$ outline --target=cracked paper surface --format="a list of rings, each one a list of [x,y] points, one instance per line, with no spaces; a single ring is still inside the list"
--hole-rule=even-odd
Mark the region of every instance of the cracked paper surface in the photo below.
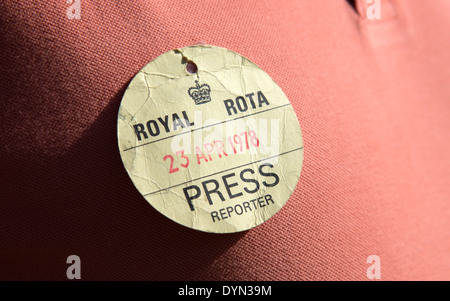
[[[118,116],[118,139],[120,152],[124,166],[137,189],[153,207],[172,220],[185,226],[206,232],[227,233],[247,230],[266,221],[281,209],[287,201],[295,188],[300,175],[303,159],[303,145],[300,126],[296,115],[283,91],[268,75],[252,62],[236,53],[223,48],[205,45],[196,45],[170,51],[158,57],[143,68],[130,83],[123,97]],[[186,70],[187,61],[197,64],[197,72],[193,75]]]

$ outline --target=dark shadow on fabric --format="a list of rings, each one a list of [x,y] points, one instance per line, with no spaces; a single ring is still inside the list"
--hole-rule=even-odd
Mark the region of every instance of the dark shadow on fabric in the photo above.
[[[351,7],[356,11],[357,11],[356,4],[356,0],[346,0]]]
[[[27,236],[11,239],[12,235],[0,235],[2,240],[1,263],[4,268],[0,278],[13,279],[66,280],[67,256],[75,254],[81,258],[82,279],[91,280],[202,280],[202,270],[207,273],[208,265],[245,235],[245,232],[233,234],[211,234],[189,229],[170,220],[158,212],[141,196],[132,183],[122,164],[117,144],[117,113],[125,87],[114,98],[92,126],[62,158],[35,158],[25,159],[18,157],[0,161],[1,167],[10,172],[7,177],[1,177],[1,182],[5,182],[6,195],[13,195],[13,198],[1,202],[14,202],[14,206],[10,206],[0,216],[10,227],[9,231],[15,231],[13,226],[26,227]]]

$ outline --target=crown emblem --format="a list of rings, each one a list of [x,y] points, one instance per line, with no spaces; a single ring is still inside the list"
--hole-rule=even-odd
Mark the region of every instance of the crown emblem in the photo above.
[[[188,89],[188,93],[190,97],[194,99],[196,105],[206,103],[211,101],[210,94],[210,86],[207,84],[199,85],[198,80],[195,80],[196,86],[197,87],[192,87]]]

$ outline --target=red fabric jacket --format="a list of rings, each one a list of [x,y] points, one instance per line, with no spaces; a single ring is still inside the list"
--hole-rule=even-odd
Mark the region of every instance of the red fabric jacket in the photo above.
[[[81,1],[81,19],[69,19],[66,13],[70,5],[63,1],[28,1],[9,0],[0,2],[0,86],[2,105],[0,112],[0,280],[66,280],[67,256],[75,254],[81,258],[82,280],[366,280],[367,256],[378,255],[381,260],[381,280],[450,280],[450,14],[450,0],[381,0],[381,19],[369,20],[367,0],[356,0],[356,10],[345,0],[323,1]],[[152,208],[136,190],[123,167],[118,151],[116,125],[118,107],[127,84],[141,68],[157,56],[170,50],[197,43],[207,43],[236,51],[256,63],[276,81],[291,101],[302,128],[305,156],[301,177],[291,199],[274,217],[260,226],[242,233],[221,235],[204,233],[186,228],[171,221]]]

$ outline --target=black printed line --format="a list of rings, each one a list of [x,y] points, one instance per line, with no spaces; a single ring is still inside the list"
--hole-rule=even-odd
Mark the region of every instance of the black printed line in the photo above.
[[[156,191],[145,194],[142,196],[147,196],[153,194],[166,190],[179,186],[195,181],[209,177],[222,173],[232,170],[236,169],[253,164],[268,160],[277,157],[296,151],[303,149],[303,147],[300,147],[280,154],[269,157],[259,160],[248,163],[235,167],[231,168],[211,174],[194,179],[178,184]]]
[[[189,133],[191,133],[195,131],[225,123],[252,116],[263,113],[269,111],[277,109],[290,105],[290,103],[289,103],[282,105],[257,112],[243,116],[242,116],[232,119],[227,120],[213,124],[204,126],[200,128],[196,128],[191,130],[191,131],[184,132],[177,134],[169,136],[156,140],[139,145],[125,149],[122,151],[126,151],[144,146],[161,141],[177,136],[183,135]]]

